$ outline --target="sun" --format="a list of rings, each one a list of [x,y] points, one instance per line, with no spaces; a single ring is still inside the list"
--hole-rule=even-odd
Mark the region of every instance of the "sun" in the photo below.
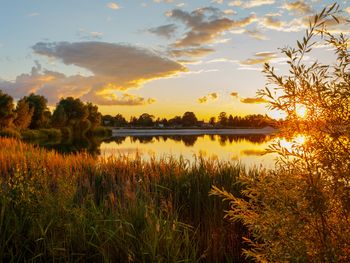
[[[305,105],[301,104],[296,104],[295,108],[295,112],[298,117],[304,119],[307,117],[307,109]]]

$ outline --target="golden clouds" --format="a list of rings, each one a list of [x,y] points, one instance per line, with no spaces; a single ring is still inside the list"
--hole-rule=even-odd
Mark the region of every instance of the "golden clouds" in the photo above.
[[[32,47],[35,53],[54,59],[61,61],[67,65],[74,65],[85,69],[91,72],[91,76],[74,75],[70,76],[57,72],[49,71],[42,71],[40,65],[33,68],[31,74],[23,74],[17,77],[14,82],[0,82],[0,89],[4,89],[16,98],[22,96],[31,92],[35,92],[46,96],[50,103],[54,103],[62,97],[72,96],[81,98],[102,105],[141,105],[153,103],[155,99],[147,99],[125,93],[117,97],[116,92],[132,88],[136,88],[149,81],[160,78],[172,76],[178,73],[188,71],[183,65],[162,56],[152,51],[128,45],[115,44],[99,42],[77,42],[75,43],[63,42],[58,43],[37,43]]]
[[[117,3],[111,2],[109,4],[108,2],[106,6],[111,9],[116,10],[120,8],[120,7]]]
[[[252,97],[248,97],[246,98],[242,98],[239,100],[243,103],[250,104],[257,104],[264,103],[268,102],[266,100],[262,98]]]
[[[288,2],[283,5],[282,8],[292,12],[294,13],[301,14],[307,14],[312,12],[312,10],[311,6],[310,6],[302,0],[300,0],[298,1],[292,2],[288,3]]]
[[[197,101],[202,104],[208,102],[209,100],[213,100],[213,101],[217,99],[218,97],[218,93],[214,93],[216,92],[213,93],[209,93],[209,94],[198,99]]]
[[[239,62],[243,65],[253,65],[265,63],[269,62],[270,60],[275,58],[277,57],[275,53],[273,52],[258,52],[260,53],[256,53],[253,58],[250,58]]]

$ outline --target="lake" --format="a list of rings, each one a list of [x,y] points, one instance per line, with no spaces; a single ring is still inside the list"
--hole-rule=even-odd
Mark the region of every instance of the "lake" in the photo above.
[[[198,130],[194,131],[184,130],[165,131],[161,132],[153,130],[143,131],[131,131],[124,130],[117,133],[113,132],[113,137],[106,139],[91,138],[72,142],[35,142],[47,148],[53,149],[63,153],[86,151],[96,156],[127,155],[131,157],[138,155],[146,160],[150,158],[166,158],[170,156],[177,158],[181,156],[189,161],[193,161],[200,156],[205,158],[218,159],[226,161],[238,161],[247,167],[260,166],[268,168],[272,168],[275,162],[275,155],[270,153],[266,153],[266,149],[277,137],[270,131],[258,129],[254,130],[250,129],[251,134],[247,134],[247,130],[218,130],[204,131]]]
[[[142,156],[144,159],[166,157],[173,156],[177,158],[181,156],[193,162],[199,155],[206,158],[219,159],[229,161],[239,161],[248,167],[261,166],[268,168],[272,168],[275,162],[275,155],[265,153],[268,147],[276,137],[271,130],[257,129],[253,129],[247,130],[238,129],[236,130],[172,130],[160,131],[154,130],[146,131],[121,131],[114,133],[114,138],[102,142],[100,147],[101,155],[106,156],[122,154],[132,156],[137,154]]]

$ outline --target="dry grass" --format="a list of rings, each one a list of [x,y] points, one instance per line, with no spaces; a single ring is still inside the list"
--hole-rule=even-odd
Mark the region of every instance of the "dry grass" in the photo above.
[[[223,210],[227,208],[221,201],[207,195],[213,184],[224,187],[239,196],[241,187],[239,179],[244,170],[237,164],[201,159],[191,164],[183,159],[167,158],[145,162],[141,158],[131,159],[125,156],[112,157],[98,160],[87,154],[63,155],[12,139],[0,139],[0,183],[1,189],[0,208],[0,258],[6,260],[21,261],[25,260],[46,261],[62,260],[68,261],[172,262],[222,261],[240,262],[241,236],[244,231],[239,223],[227,228],[228,222],[223,219]]]

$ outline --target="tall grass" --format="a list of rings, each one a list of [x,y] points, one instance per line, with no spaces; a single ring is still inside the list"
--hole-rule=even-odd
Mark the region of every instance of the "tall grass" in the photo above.
[[[245,170],[238,164],[217,161],[198,158],[193,164],[183,159],[166,158],[144,161],[139,157],[134,159],[124,156],[97,159],[87,154],[62,155],[12,139],[0,138],[0,257],[4,262],[43,261],[135,262],[243,262],[240,254],[242,247],[241,237],[245,231],[239,223],[232,223],[223,219],[225,206],[221,201],[207,195],[212,185],[223,187],[239,197],[242,186],[239,180]]]

